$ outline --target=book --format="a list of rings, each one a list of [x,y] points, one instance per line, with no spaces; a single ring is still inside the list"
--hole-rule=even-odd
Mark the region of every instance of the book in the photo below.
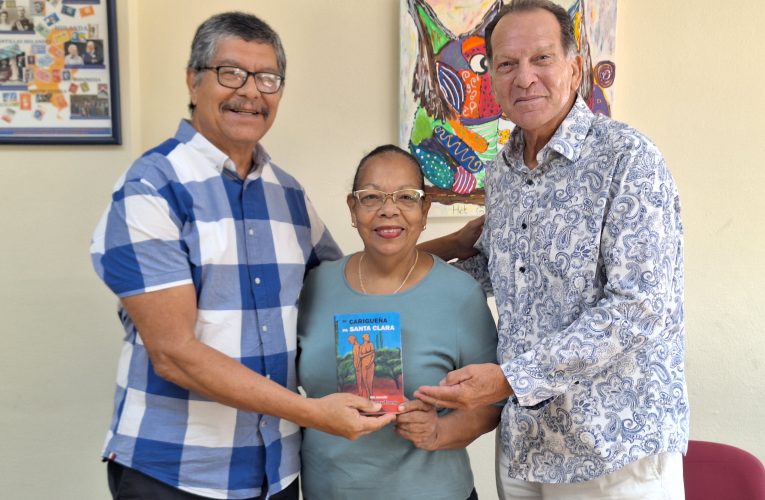
[[[367,313],[339,314],[334,315],[337,376],[337,391],[355,394],[382,405],[380,413],[397,413],[398,405],[405,401],[403,385],[403,370],[400,316],[398,312],[371,312]]]

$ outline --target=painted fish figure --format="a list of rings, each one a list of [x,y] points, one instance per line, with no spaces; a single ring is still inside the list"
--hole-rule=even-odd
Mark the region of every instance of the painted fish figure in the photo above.
[[[419,52],[412,89],[417,105],[409,145],[410,151],[419,161],[425,176],[435,187],[461,194],[468,194],[483,187],[485,163],[497,156],[498,122],[502,113],[492,94],[483,34],[486,26],[494,18],[503,2],[496,0],[477,25],[467,33],[455,35],[441,23],[431,6],[424,0],[408,0],[409,13],[417,28]]]

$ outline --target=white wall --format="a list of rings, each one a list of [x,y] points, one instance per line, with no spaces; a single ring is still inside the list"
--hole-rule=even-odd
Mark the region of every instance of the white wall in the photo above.
[[[645,131],[662,149],[680,188],[686,239],[686,288],[687,372],[691,402],[691,437],[697,439],[720,441],[743,447],[765,461],[765,437],[759,430],[765,419],[765,338],[762,327],[765,319],[765,261],[762,250],[765,240],[765,169],[761,168],[765,152],[765,96],[760,88],[765,77],[765,36],[761,25],[765,17],[762,3],[755,0],[727,3],[689,1],[627,1],[619,2],[617,90],[617,117]]]
[[[284,38],[288,58],[287,87],[275,126],[264,141],[274,160],[304,182],[316,206],[345,251],[355,251],[361,246],[350,225],[343,199],[358,158],[377,144],[397,141],[398,55],[398,0],[229,0],[214,3],[207,0],[119,1],[119,21],[125,142],[124,146],[0,146],[0,333],[4,343],[0,352],[0,496],[10,498],[104,499],[107,495],[104,468],[97,459],[111,412],[112,391],[121,331],[115,315],[115,301],[89,268],[88,241],[116,179],[137,154],[170,136],[186,110],[184,69],[193,30],[208,16],[226,8],[252,11],[266,19]],[[765,77],[765,40],[762,34],[763,13],[757,0],[742,0],[735,5],[685,0],[623,0],[619,2],[615,116],[641,129],[661,147],[680,186],[686,231],[686,304],[688,343],[687,366],[692,408],[692,437],[739,445],[765,459],[765,437],[757,430],[765,415],[761,400],[765,393],[765,337],[759,331],[765,317],[765,267],[762,260],[765,202],[758,191],[765,182],[765,173],[758,161],[765,156],[765,98],[759,88]],[[493,499],[493,447],[489,437],[471,448],[481,498]],[[431,221],[424,237],[435,236],[457,227],[454,221]]]
[[[122,74],[124,144],[120,146],[0,146],[0,323],[0,497],[22,499],[56,498],[61,499],[102,499],[108,495],[103,467],[98,458],[110,416],[117,356],[120,345],[116,319],[116,305],[92,271],[87,249],[94,226],[107,201],[117,173],[137,154],[138,105],[136,85],[128,79],[128,68],[137,66],[135,45],[128,35],[135,18],[123,9],[119,11],[118,28]]]

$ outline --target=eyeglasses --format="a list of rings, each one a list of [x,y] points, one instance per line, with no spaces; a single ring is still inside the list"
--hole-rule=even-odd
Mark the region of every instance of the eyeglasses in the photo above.
[[[242,88],[246,83],[250,75],[253,77],[256,87],[260,93],[271,94],[279,91],[284,81],[284,77],[280,75],[268,72],[250,72],[235,66],[217,66],[215,67],[203,67],[199,70],[210,70],[216,72],[218,84],[228,88],[235,89]]]
[[[378,209],[383,206],[389,196],[394,204],[402,208],[412,208],[416,206],[425,195],[424,190],[414,189],[403,189],[388,193],[383,191],[371,189],[353,191],[352,194],[364,208]]]

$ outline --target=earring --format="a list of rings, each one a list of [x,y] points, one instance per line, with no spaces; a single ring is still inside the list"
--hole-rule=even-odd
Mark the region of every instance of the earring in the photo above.
[[[356,222],[355,218],[354,220],[353,218],[351,223],[352,227],[356,228],[357,227]]]
[[[422,230],[425,230],[427,226],[428,225],[423,225]]]

